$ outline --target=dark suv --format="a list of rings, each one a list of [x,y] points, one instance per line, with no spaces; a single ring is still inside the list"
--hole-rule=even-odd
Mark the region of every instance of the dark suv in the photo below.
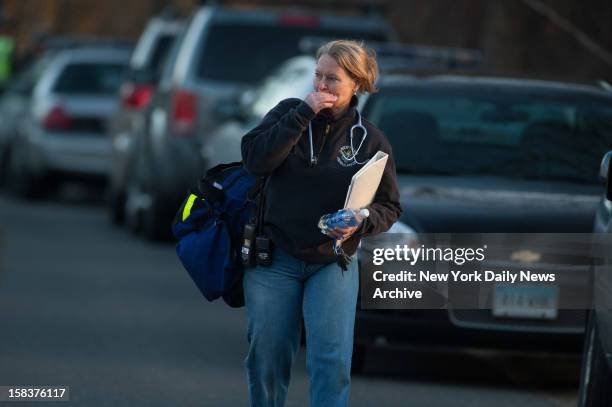
[[[590,233],[600,194],[597,163],[602,155],[612,147],[612,94],[596,87],[532,80],[457,76],[435,76],[420,78],[396,76],[386,78],[379,84],[380,92],[363,101],[363,114],[385,132],[393,147],[404,214],[401,220],[418,233]],[[409,310],[359,311],[356,329],[357,343],[367,344],[377,340],[392,342],[424,342],[475,346],[492,344],[529,349],[542,345],[547,349],[568,348],[579,349],[584,328],[586,311],[552,308],[539,316],[528,312],[529,301],[522,303],[510,300],[513,309],[471,310]],[[558,285],[562,296],[564,288],[561,272]],[[516,289],[517,296],[529,294]]]
[[[588,321],[583,357],[583,364],[580,384],[579,407],[587,407],[608,406],[612,405],[612,394],[610,387],[612,380],[612,253],[611,238],[602,239],[605,245],[604,250],[605,254],[602,259],[602,263],[594,268],[593,288],[594,306]],[[610,165],[612,161],[612,151],[608,151],[603,158],[600,168],[600,178],[604,187],[595,220],[594,229],[595,234],[604,233],[612,237],[612,174]]]

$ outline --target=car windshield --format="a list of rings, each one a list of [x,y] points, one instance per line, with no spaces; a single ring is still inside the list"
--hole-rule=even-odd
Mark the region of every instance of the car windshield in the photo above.
[[[122,77],[127,65],[116,63],[72,63],[64,68],[52,89],[55,93],[72,95],[81,94],[112,95],[116,94],[121,84]]]
[[[612,99],[560,91],[549,95],[542,91],[496,89],[486,88],[440,89],[436,87],[411,89],[397,88],[384,90],[369,99],[364,114],[386,134],[392,145],[398,172],[422,174],[475,175],[496,175],[517,178],[529,178],[596,183],[601,156],[612,148]]]
[[[333,38],[355,38],[380,41],[385,40],[384,33],[351,31],[331,28],[273,25],[218,24],[212,26],[203,47],[197,72],[198,77],[205,79],[254,84],[261,80],[283,61],[300,54],[299,45],[300,39],[306,36],[317,36]],[[231,52],[227,51],[230,43]]]

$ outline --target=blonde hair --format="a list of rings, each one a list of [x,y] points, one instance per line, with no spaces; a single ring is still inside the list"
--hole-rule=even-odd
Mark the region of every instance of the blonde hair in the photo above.
[[[365,47],[363,43],[350,40],[335,40],[325,44],[318,49],[316,56],[317,61],[324,54],[328,55],[334,59],[338,65],[344,69],[352,78],[358,84],[358,93],[373,93],[377,91],[375,84],[379,74],[375,51],[369,48]]]

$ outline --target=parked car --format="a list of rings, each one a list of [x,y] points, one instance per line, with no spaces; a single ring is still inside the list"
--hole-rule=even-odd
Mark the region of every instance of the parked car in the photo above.
[[[184,27],[183,22],[172,18],[155,17],[150,20],[141,35],[131,56],[129,66],[119,92],[121,107],[111,121],[109,127],[109,131],[112,143],[111,163],[108,190],[108,203],[111,220],[115,223],[123,223],[126,190],[128,175],[131,170],[130,164],[137,140],[146,130],[146,110],[160,78],[163,64],[174,41]]]
[[[7,179],[10,147],[18,133],[20,127],[25,123],[25,119],[29,110],[32,93],[35,85],[51,60],[51,55],[48,53],[34,61],[22,71],[16,74],[7,88],[0,98],[0,183],[4,184]]]
[[[107,120],[118,110],[116,95],[131,52],[129,48],[92,46],[54,51],[32,89],[23,102],[29,108],[21,120],[17,134],[10,143],[8,158],[8,182],[14,192],[22,196],[32,197],[41,195],[53,189],[61,181],[67,178],[95,180],[104,180],[108,175],[110,160],[110,141],[107,136]]]
[[[300,53],[299,42],[305,36],[345,37],[378,41],[390,39],[391,35],[387,24],[379,18],[321,16],[273,11],[242,11],[203,6],[194,16],[171,54],[152,102],[148,134],[134,157],[135,164],[126,199],[126,215],[130,224],[141,224],[146,236],[153,239],[168,236],[172,218],[185,193],[200,175],[205,167],[200,152],[213,130],[220,122],[228,105],[234,104],[239,95],[251,89],[283,61]]]
[[[41,38],[35,49],[31,49],[28,56],[21,61],[19,70],[11,81],[6,90],[0,98],[0,184],[5,183],[8,170],[7,166],[10,152],[10,147],[20,128],[25,122],[29,109],[34,87],[58,51],[92,46],[97,47],[103,46],[109,48],[130,48],[129,43],[120,40],[67,36]]]
[[[419,233],[539,233],[590,233],[600,191],[597,181],[597,159],[612,147],[612,95],[595,87],[533,80],[455,76],[406,77],[390,75],[379,83],[380,92],[361,100],[363,115],[384,131],[393,147],[404,214],[401,220]],[[554,309],[547,315],[528,317],[489,310],[362,310],[358,311],[356,328],[357,358],[367,345],[379,341],[402,343],[434,343],[470,346],[504,346],[527,349],[579,349],[585,323],[585,310]],[[563,272],[557,282],[563,296]]]
[[[609,243],[612,239],[604,238],[601,242],[603,246],[602,263],[595,265],[593,280],[593,309],[590,313],[584,344],[582,372],[580,382],[579,407],[587,407],[608,406],[612,405],[612,393],[609,388],[612,381],[612,247]],[[612,237],[612,175],[611,171],[612,151],[608,151],[603,158],[600,168],[600,178],[603,184],[604,188],[596,214],[594,228],[595,234],[604,233]],[[612,122],[608,121],[607,125],[609,130]]]
[[[287,60],[254,91],[245,93],[240,104],[233,117],[227,120],[213,131],[206,143],[202,144],[202,160],[208,169],[220,164],[238,161],[242,161],[240,144],[243,135],[258,124],[271,109],[282,100],[290,97],[303,99],[313,88],[313,75],[316,65],[315,57],[308,55],[302,55]]]

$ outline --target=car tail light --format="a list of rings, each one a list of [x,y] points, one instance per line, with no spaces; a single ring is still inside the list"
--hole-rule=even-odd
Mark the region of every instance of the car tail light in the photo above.
[[[137,84],[127,83],[122,86],[121,93],[120,91],[122,103],[124,106],[139,110],[147,106],[151,99],[153,93],[154,87],[148,84]]]
[[[52,131],[61,131],[68,130],[72,127],[73,121],[66,113],[61,106],[53,106],[48,112],[44,118],[42,124],[44,129]]]
[[[191,135],[193,134],[192,130],[194,129],[197,116],[197,97],[194,93],[183,90],[178,90],[174,92],[172,102],[172,120],[174,127],[174,129],[178,135]]]
[[[287,26],[317,27],[320,23],[319,18],[315,16],[301,15],[284,14],[280,15],[278,20],[279,24]]]

